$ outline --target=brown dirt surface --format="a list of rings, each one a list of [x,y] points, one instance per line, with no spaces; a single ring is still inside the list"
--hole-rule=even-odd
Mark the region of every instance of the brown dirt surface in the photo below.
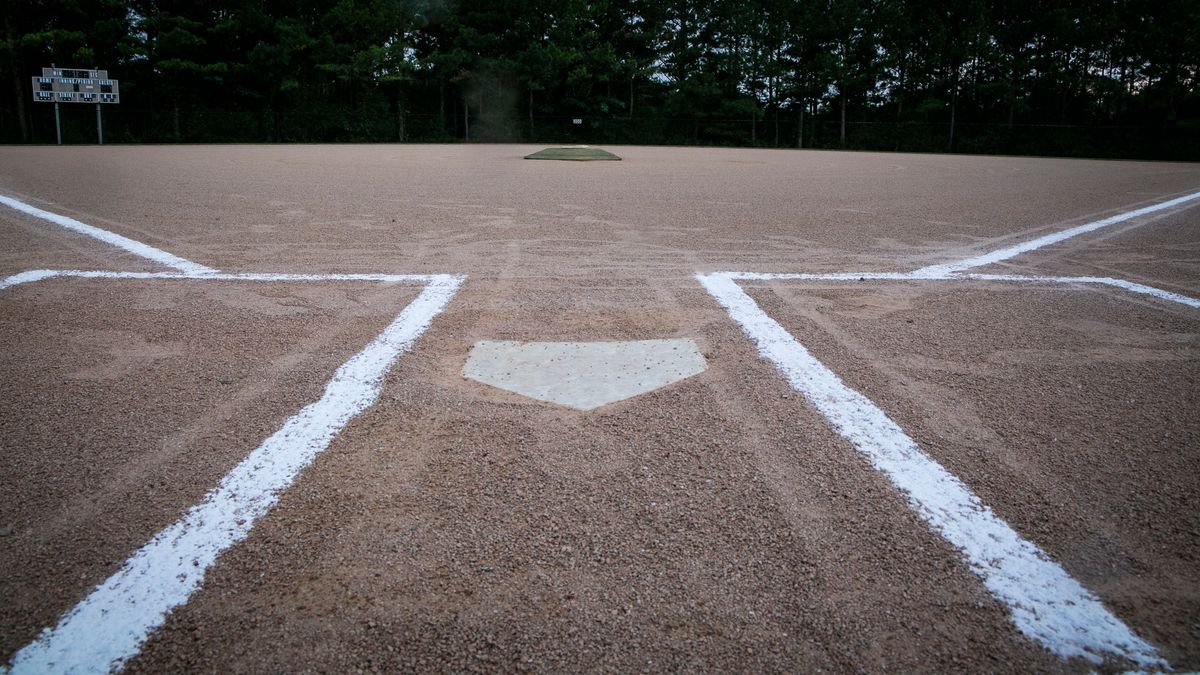
[[[824,286],[779,282],[751,293],[768,312],[845,380],[888,412],[932,457],[964,481],[1007,522],[1043,548],[1150,641],[1167,649],[1174,665],[1193,669],[1200,665],[1200,511],[1200,473],[1195,471],[1200,453],[1200,318],[1194,310],[1156,303],[1134,303],[1111,292],[1061,287],[1026,287],[1007,284]]]
[[[132,670],[260,670],[298,661],[314,671],[373,670],[788,670],[801,663],[813,669],[952,669],[974,663],[1026,671],[1053,668],[1053,661],[1017,635],[1002,610],[877,474],[839,443],[817,414],[797,402],[701,290],[689,284],[651,290],[642,280],[613,278],[601,291],[579,284],[511,291],[512,306],[498,314],[488,288],[467,289],[438,323],[439,338],[399,365],[387,383],[387,398],[353,424],[242,547],[236,549],[196,600],[177,614]],[[578,336],[585,325],[605,339],[696,334],[711,364],[707,372],[653,393],[583,414],[465,381],[458,374],[474,337],[559,340]]]
[[[1097,276],[1118,278],[1147,284],[1194,297],[1200,295],[1200,239],[1197,235],[1197,217],[1194,209],[1165,215],[1150,222],[1135,222],[1101,231],[1027,254],[1005,264],[1003,273],[1040,274],[1050,273],[1071,276]],[[988,270],[1001,271],[1001,265]]]
[[[7,654],[20,647],[119,567],[127,556],[191,505],[284,420],[318,395],[335,368],[374,337],[415,294],[415,289],[392,287],[385,298],[377,285],[252,284],[233,281],[191,286],[177,281],[55,280],[9,289],[0,297],[0,342],[6,346],[0,358],[0,398],[0,524],[7,532],[0,542],[0,583],[5,601],[0,607],[0,648]]]
[[[554,277],[648,269],[675,276],[720,269],[784,272],[859,269],[906,270],[992,248],[995,238],[1022,239],[1200,188],[1200,165],[996,157],[608,146],[623,162],[533,162],[522,158],[542,145],[135,146],[40,148],[0,147],[0,189],[10,196],[40,200],[36,205],[88,213],[95,224],[210,266],[231,270],[396,271],[419,273],[471,271],[477,280],[506,270]]]
[[[128,271],[164,271],[161,266],[86,236],[7,208],[0,205],[0,278],[32,269],[98,269]]]
[[[200,591],[153,636],[128,671],[818,671],[1086,672],[1091,663],[1060,660],[1024,636],[952,548],[770,365],[692,276],[701,271],[906,271],[987,251],[1200,189],[1199,165],[1017,158],[613,146],[624,162],[531,162],[521,159],[540,145],[0,148],[0,192],[226,271],[469,274],[461,291],[388,375],[379,401],[348,426],[241,543],[223,554]],[[1110,289],[927,283],[834,285],[751,283],[755,299],[852,385],[872,398],[1020,533],[1042,546],[1178,667],[1200,667],[1196,455],[1200,319],[1196,311]],[[0,291],[5,438],[0,511],[21,524],[0,545],[0,626],[5,658],[90,589],[318,391],[331,371],[383,327],[416,289],[365,285],[51,280]],[[584,413],[528,399],[460,377],[469,349],[478,340],[632,340],[693,337],[710,363],[707,372],[648,394]],[[1118,276],[1194,294],[1198,207],[1088,235],[986,270]],[[15,270],[57,266],[58,244],[19,244],[0,261]],[[123,270],[123,251],[89,267]],[[0,207],[0,227],[20,219]]]

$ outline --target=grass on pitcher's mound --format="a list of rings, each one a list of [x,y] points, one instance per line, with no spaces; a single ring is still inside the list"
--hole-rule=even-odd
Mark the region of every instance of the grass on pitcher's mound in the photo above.
[[[575,161],[614,160],[621,160],[619,156],[600,149],[586,146],[571,146],[567,147],[554,147],[545,149],[526,156],[525,159],[566,160]]]

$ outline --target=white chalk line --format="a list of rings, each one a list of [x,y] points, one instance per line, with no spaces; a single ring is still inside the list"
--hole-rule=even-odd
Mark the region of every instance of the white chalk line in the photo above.
[[[136,655],[152,631],[163,624],[171,610],[185,603],[200,586],[206,572],[224,550],[246,538],[256,519],[267,513],[296,478],[351,420],[378,400],[382,379],[400,355],[407,352],[451,299],[464,279],[448,275],[427,275],[427,286],[371,343],[339,367],[321,397],[290,418],[227,475],[177,522],[158,533],[116,572],[61,618],[53,629],[46,629],[38,638],[15,654],[10,666],[13,674],[54,672],[101,673],[119,669],[126,660]]]
[[[961,274],[953,278],[984,281],[1038,282],[1074,285],[1105,285],[1135,293],[1142,294],[1188,306],[1192,308],[1200,308],[1200,299],[1147,285],[1109,277],[1062,277],[1040,276],[971,274]]]
[[[56,276],[57,272],[53,270],[32,270],[19,273],[0,279],[0,290],[1,290],[17,285],[34,282]]]
[[[48,221],[74,231],[94,238],[160,264],[188,273],[199,274],[215,272],[216,270],[177,256],[162,250],[112,232],[86,224],[72,218],[44,210],[8,196],[0,195],[0,204],[34,217]]]
[[[1021,254],[1054,244],[1070,238],[1129,220],[1186,204],[1200,198],[1200,191],[1180,197],[1119,214],[1016,244],[976,256],[953,262],[933,265],[918,269],[913,274],[943,276],[968,269],[992,264],[1006,260]]]
[[[0,289],[53,278],[274,282],[351,281],[382,283],[422,282],[426,287],[376,339],[338,369],[319,400],[305,407],[258,447],[179,521],[160,532],[130,558],[121,569],[12,658],[10,668],[0,666],[0,673],[78,672],[99,673],[120,670],[125,661],[139,653],[143,644],[174,608],[186,603],[220,553],[246,537],[256,519],[267,512],[295,479],[353,418],[377,400],[381,380],[399,356],[407,351],[454,295],[464,278],[451,275],[223,273],[141,243],[0,195],[0,203],[106,242],[180,271],[176,272],[128,272],[73,270],[31,270],[0,279]]]
[[[180,521],[158,534],[118,572],[62,618],[58,625],[13,656],[14,672],[57,670],[101,672],[118,667],[137,652],[150,633],[199,586],[205,570],[223,550],[246,537],[254,518],[271,509],[281,491],[325,448],[340,429],[376,399],[381,376],[449,301],[461,279],[432,275],[452,282],[432,282],[378,339],[341,367],[322,399],[301,411],[248,457]],[[930,475],[960,489],[948,493],[1000,526],[1034,561],[1060,574],[1115,624],[1101,626],[1111,644],[1125,647],[1126,657],[1144,666],[1167,664],[1043,553],[993,516],[963,484],[922,453],[900,429],[866,398],[847,387],[769,317],[734,283],[733,278],[840,280],[927,280],[958,277],[955,272],[998,261],[1090,231],[1196,199],[1197,193],[1092,223],[956,263],[931,266],[905,274],[884,273],[808,275],[717,274],[697,277],[763,347],[751,330],[754,311],[778,330],[798,351],[800,364],[819,368],[854,401],[855,397],[877,415],[911,446],[907,457],[917,456],[934,467],[919,467],[926,475],[887,472],[887,452],[876,456],[857,444],[904,491],[901,477],[928,481]],[[141,243],[0,195],[0,203],[112,244],[179,270],[183,274],[35,270],[0,279],[0,288],[54,277],[150,279],[214,279],[264,281],[351,280],[392,282],[418,280],[426,275],[347,275],[225,274]],[[1014,275],[963,275],[988,280],[1101,283],[1191,304],[1195,300],[1132,282],[1106,278],[1018,277]],[[446,293],[411,336],[393,345],[384,336],[393,331],[403,334],[404,317],[438,287]],[[705,281],[720,279],[751,306],[749,325],[741,320],[730,306]],[[763,351],[852,443],[859,430],[852,425],[843,428],[779,361]],[[1017,626],[1037,640],[1037,610],[1011,604]],[[180,571],[173,583],[141,582],[171,566]],[[1067,637],[1059,647],[1098,662],[1100,658]],[[992,592],[1004,598],[988,581],[1006,578],[972,563]],[[335,387],[341,375],[358,388],[358,395]],[[361,368],[390,351],[391,355],[376,371]],[[978,523],[969,523],[959,534],[978,532]],[[923,515],[938,514],[914,502]],[[1051,590],[1062,591],[1061,581],[1055,580]],[[315,415],[327,423],[309,425]],[[952,530],[939,528],[950,541]],[[1022,617],[1036,623],[1023,627]],[[96,625],[109,629],[98,635]],[[1095,639],[1096,629],[1084,636]],[[825,402],[836,406],[836,396]]]
[[[31,270],[0,279],[0,290],[13,286],[53,278],[148,280],[237,281],[266,282],[370,282],[387,284],[409,282],[433,282],[445,275],[351,273],[307,274],[277,273],[230,273],[222,272],[194,273],[154,272],[125,272],[45,269],[41,270]]]
[[[816,281],[839,282],[898,281],[918,282],[941,281],[981,281],[1037,283],[1069,285],[1104,285],[1169,301],[1200,309],[1200,299],[1159,288],[1115,278],[1088,276],[1059,276],[957,273],[931,276],[919,271],[906,273],[851,272],[847,273],[764,273],[742,272],[717,272],[711,274],[736,280],[753,281]]]
[[[1098,664],[1106,653],[1120,656],[1140,666],[1171,669],[1150,644],[1141,639],[1039,547],[1024,539],[990,510],[966,485],[921,451],[914,441],[873,402],[841,381],[739,287],[737,281],[881,282],[978,281],[1108,286],[1200,309],[1200,299],[1129,281],[1107,277],[963,273],[968,269],[996,263],[1079,235],[1200,199],[1200,191],[1180,197],[1120,214],[959,261],[923,267],[910,272],[765,273],[723,272],[696,275],[700,282],[757,345],[760,353],[777,367],[794,387],[830,421],[831,425],[907,496],[911,506],[960,551],[991,593],[1009,606],[1017,629],[1062,658],[1081,657]]]
[[[1104,654],[1116,655],[1144,667],[1169,667],[1150,644],[1138,637],[1094,596],[1037,546],[1024,539],[985,505],[967,486],[918,448],[915,442],[873,402],[850,387],[816,358],[736,284],[737,274],[697,274],[697,279],[754,341],[760,353],[785,375],[789,383],[823,414],[833,427],[904,493],[913,509],[963,554],[972,571],[982,579],[986,588],[1010,608],[1014,623],[1020,631],[1062,658],[1079,657],[1101,664]]]

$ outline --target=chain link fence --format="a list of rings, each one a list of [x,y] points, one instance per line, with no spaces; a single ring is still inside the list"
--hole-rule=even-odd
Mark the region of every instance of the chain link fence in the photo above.
[[[706,116],[684,117],[499,117],[455,114],[401,114],[378,107],[354,111],[236,111],[150,110],[105,105],[102,111],[105,143],[195,143],[526,142],[556,144],[639,144],[738,147],[844,149],[876,151],[995,154],[1182,160],[1200,160],[1200,126],[1105,126],[959,123],[952,130],[948,123],[847,121],[843,142],[841,121],[807,115],[802,126],[796,113],[771,114],[756,120]],[[96,117],[93,105],[62,105],[63,143],[82,144],[96,143]],[[46,144],[55,142],[53,106],[32,104],[30,142]],[[6,110],[0,117],[0,140],[10,143],[22,142],[16,114]]]

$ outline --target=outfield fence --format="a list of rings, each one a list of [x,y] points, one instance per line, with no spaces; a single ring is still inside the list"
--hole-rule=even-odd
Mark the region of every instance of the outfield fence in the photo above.
[[[935,152],[1181,160],[1200,160],[1200,126],[1109,126],[975,123],[917,122],[846,121],[844,140],[841,121],[824,115],[802,119],[793,112],[754,120],[712,116],[680,117],[653,116],[555,117],[475,116],[399,113],[372,107],[361,110],[233,111],[150,110],[108,105],[103,111],[105,143],[506,142],[678,145],[740,147],[840,149],[912,152]],[[64,144],[96,143],[95,110],[90,106],[61,106]],[[47,144],[56,141],[52,106],[34,105],[28,142]],[[19,144],[23,138],[14,114],[0,114],[0,141]]]

